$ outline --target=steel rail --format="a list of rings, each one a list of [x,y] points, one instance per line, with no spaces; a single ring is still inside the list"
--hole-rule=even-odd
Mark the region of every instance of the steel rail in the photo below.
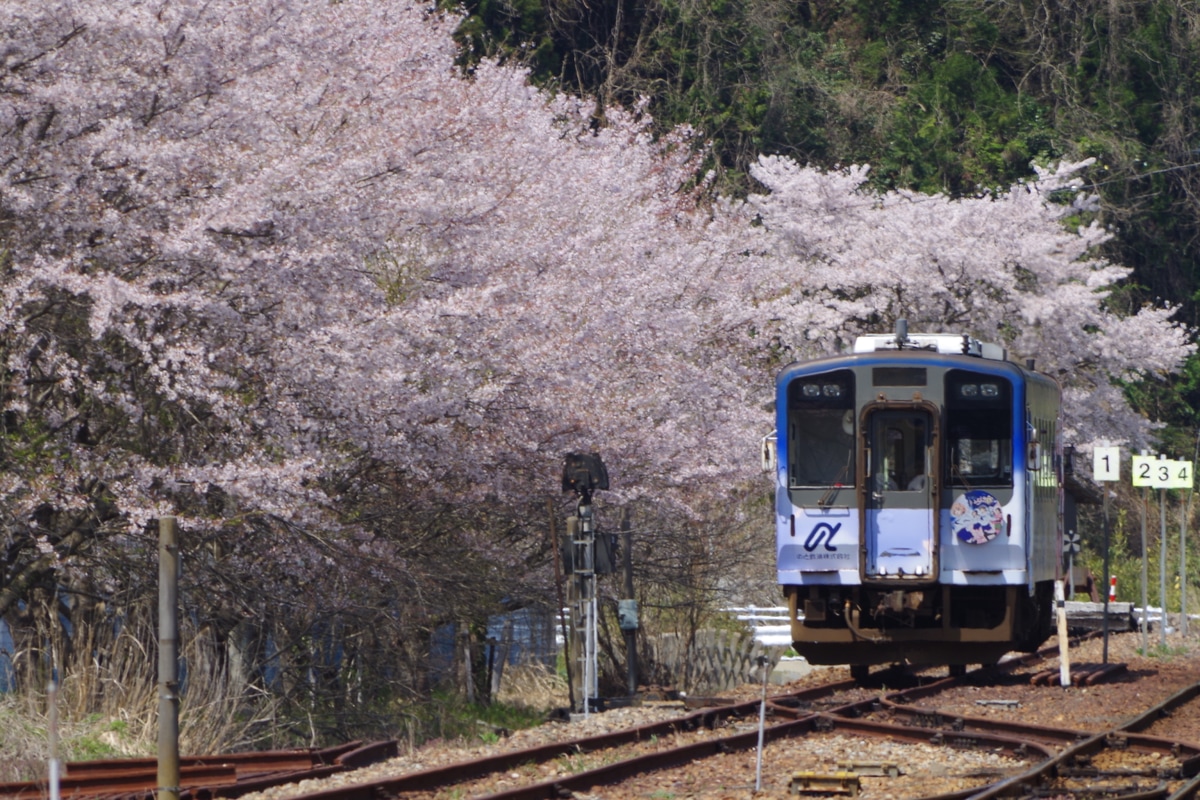
[[[112,797],[125,796],[152,790],[157,787],[157,770],[134,769],[128,770],[111,769],[81,777],[68,774],[60,777],[59,784],[61,795],[68,797]],[[237,772],[233,765],[213,764],[180,766],[180,788],[218,787],[236,784]],[[0,784],[0,798],[7,800],[44,800],[48,795],[48,787],[44,781]]]
[[[717,705],[670,720],[604,734],[515,751],[392,778],[366,782],[305,794],[303,800],[375,800],[380,796],[394,796],[405,792],[426,791],[535,763],[540,763],[564,756],[601,750],[702,727],[713,728],[723,720],[758,713],[759,699]],[[609,783],[697,758],[757,745],[757,732],[721,737],[654,754],[640,756],[611,765],[500,794],[496,798],[548,796],[558,798],[567,789]],[[766,700],[773,715],[792,717],[791,721],[769,726],[764,732],[764,741],[811,731],[819,717],[837,713],[853,717],[875,708],[878,698],[856,701],[822,713],[803,706],[859,687],[857,680],[849,679],[773,696]],[[926,696],[959,684],[962,679],[952,677],[894,692],[889,696],[903,698],[908,694]],[[1056,646],[1007,661],[1000,670],[1014,669],[1045,659],[1058,651]],[[910,735],[909,730],[897,728],[897,739]],[[938,736],[937,730],[924,734],[931,738]],[[222,789],[212,796],[227,796]]]
[[[845,706],[836,713],[820,713],[768,728],[764,738],[769,741],[790,735],[804,735],[841,729],[872,736],[963,747],[999,748],[1019,757],[1029,757],[1031,752],[1042,755],[1041,764],[1021,775],[991,786],[1025,786],[1031,776],[1041,776],[1052,772],[1056,764],[1097,751],[1112,744],[1112,732],[1092,735],[1073,730],[1008,723],[1003,727],[1018,736],[1001,736],[982,730],[995,721],[955,716],[973,727],[971,731],[954,731],[949,734],[937,729],[913,726],[900,726],[854,719],[853,715],[873,705],[875,701],[860,701]],[[751,747],[757,743],[757,734],[743,733],[639,757],[569,776],[487,795],[479,800],[548,800],[564,796],[568,792],[615,783],[632,776],[671,767],[694,759]],[[1150,737],[1126,735],[1121,745],[1132,749],[1178,755],[1195,749],[1174,741]],[[948,678],[928,685],[893,693],[887,697],[897,708],[903,708],[899,701],[915,695],[925,696],[960,682],[958,678]],[[990,796],[973,789],[924,800],[954,800]],[[1058,756],[1044,747],[1036,738],[1045,738],[1067,746]],[[1179,704],[1177,698],[1187,693],[1181,692],[1142,715],[1156,718],[1160,715],[1159,706]],[[1145,798],[1166,797],[1167,791],[1163,784],[1143,794]],[[1142,793],[1120,795],[1121,800],[1140,800]]]
[[[352,742],[330,748],[268,751],[184,757],[180,759],[181,772],[180,785],[181,795],[201,800],[217,796],[232,797],[276,785],[353,769],[397,755],[397,742],[366,743]],[[60,779],[60,791],[66,797],[153,798],[158,787],[157,760],[153,758],[131,758],[67,763]],[[41,800],[48,795],[45,781],[0,783],[0,797],[9,800]]]
[[[528,764],[542,762],[565,755],[592,752],[696,727],[713,727],[724,718],[748,716],[758,710],[760,701],[752,700],[707,709],[673,720],[652,724],[613,733],[497,755],[469,763],[461,763],[392,778],[305,794],[303,800],[375,800],[379,797],[440,788]],[[536,800],[561,797],[568,792],[617,783],[628,778],[724,753],[744,750],[758,746],[757,730],[728,735],[635,757],[581,772],[486,795],[487,800]],[[965,746],[959,737],[947,737],[943,731],[855,720],[848,716],[877,700],[855,701],[824,712],[800,711],[798,706],[858,687],[851,679],[772,697],[767,701],[773,712],[796,718],[764,728],[764,742],[840,729],[904,740]],[[1004,750],[1018,756],[1032,752],[1045,758],[1051,755],[1043,746],[1011,737],[985,734],[971,734],[977,746]],[[943,688],[958,684],[956,678],[938,681]]]
[[[386,781],[364,783],[362,791],[379,790],[397,792],[427,789],[468,780],[524,764],[543,762],[561,756],[611,748],[659,736],[703,727],[714,728],[724,720],[758,712],[760,700],[722,703],[675,719],[593,737],[587,737],[433,769]],[[396,754],[397,746],[395,741],[363,745],[357,742],[319,751],[280,751],[182,759],[184,765],[221,764],[232,767],[236,779],[231,783],[223,772],[206,785],[185,781],[183,796],[195,800],[238,796],[284,783],[322,776],[368,764]],[[875,711],[885,704],[900,709],[917,698],[930,696],[962,682],[963,678],[942,678],[888,694],[886,699],[873,698],[848,703],[826,712],[812,710],[812,703],[858,686],[855,680],[844,680],[770,697],[766,701],[773,716],[793,718],[789,722],[773,725],[763,733],[772,739],[810,729],[820,717],[832,716],[844,720]],[[87,789],[87,783],[102,784],[104,770],[122,771],[140,760],[117,762],[89,762],[73,766],[81,787],[73,793],[80,797],[115,794],[111,788]],[[737,734],[687,746],[701,753],[712,747],[720,749],[743,749],[746,736],[757,742],[757,734]],[[1059,649],[1054,646],[987,668],[1004,672],[1052,657]],[[119,793],[128,798],[152,798],[156,776],[137,786],[130,775],[130,788]],[[658,756],[645,756],[627,760],[628,767],[612,765],[613,774],[622,769],[636,775],[639,763],[650,769]],[[311,794],[306,797],[358,797],[353,786]],[[38,793],[19,797],[44,797],[41,783],[24,784]],[[958,717],[954,720],[961,725],[984,724]],[[146,759],[139,766],[153,770],[152,760]],[[1072,732],[1058,734],[1059,739],[1080,735]],[[1031,734],[1015,726],[1011,732]],[[902,740],[907,734],[901,731],[894,734]],[[908,730],[920,730],[926,726],[909,726]],[[0,786],[0,798],[6,795]]]
[[[756,730],[687,745],[658,753],[648,754],[575,774],[481,796],[477,800],[555,800],[575,791],[583,791],[599,786],[610,785],[638,775],[669,768],[719,754],[747,750],[757,746],[758,736]],[[870,722],[842,717],[833,713],[819,712],[804,718],[766,727],[763,740],[768,742],[796,736],[845,732],[904,741],[963,747],[969,746],[999,749],[1019,757],[1028,755],[1031,749],[1046,758],[1052,754],[1040,745],[1027,743],[1016,738],[984,734],[973,735],[971,744],[952,737],[946,738],[940,731]],[[368,795],[351,797],[347,800],[368,800]]]
[[[599,751],[705,727],[712,729],[725,719],[749,716],[758,712],[760,700],[748,700],[698,710],[674,719],[634,727],[596,736],[584,737],[483,757],[470,762],[461,762],[401,776],[304,794],[305,800],[376,800],[380,794],[389,796],[405,792],[424,791],[466,781],[529,764],[542,763],[561,757]],[[854,680],[841,680],[768,698],[770,703],[779,702],[778,710],[790,716],[796,715],[791,706],[814,701],[856,688]],[[793,721],[810,725],[815,714],[809,713]],[[687,746],[702,752],[707,742]],[[734,735],[752,737],[757,741],[757,733]],[[622,763],[641,763],[638,757]],[[723,737],[709,742],[719,742],[729,737]],[[222,789],[217,796],[227,796]]]
[[[1195,769],[1200,748],[1195,745],[1162,738],[1140,735],[1131,731],[1144,729],[1173,709],[1185,704],[1200,693],[1200,682],[1180,691],[1111,731],[1095,734],[1065,749],[1057,755],[1023,774],[1006,779],[970,796],[970,800],[992,800],[996,798],[1025,797],[1029,786],[1043,784],[1054,777],[1062,767],[1111,746],[1115,746],[1149,752],[1168,753],[1181,759],[1181,779],[1189,778],[1184,772]],[[1171,794],[1164,785],[1151,790],[1147,797],[1187,800],[1196,796],[1200,789],[1200,780],[1193,776]],[[1134,800],[1135,794],[1113,795],[1125,800]]]

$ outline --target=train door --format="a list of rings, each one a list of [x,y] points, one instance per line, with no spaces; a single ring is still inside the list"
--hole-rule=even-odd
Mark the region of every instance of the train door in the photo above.
[[[866,462],[869,466],[864,505],[865,576],[869,579],[929,577],[934,575],[935,503],[935,477],[934,416],[924,408],[881,408],[867,412],[864,429],[866,436]]]

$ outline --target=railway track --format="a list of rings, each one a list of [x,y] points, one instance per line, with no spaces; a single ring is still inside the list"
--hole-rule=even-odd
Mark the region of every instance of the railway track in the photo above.
[[[1200,796],[1200,744],[1193,741],[1200,712],[1200,682],[1187,685],[1119,725],[1102,728],[1036,724],[1024,718],[1023,709],[1067,699],[1062,688],[1038,686],[1035,659],[1012,663],[1007,672],[981,671],[955,679],[881,672],[867,688],[846,679],[768,697],[759,761],[759,699],[713,703],[660,722],[507,752],[445,766],[360,779],[354,768],[395,755],[394,741],[326,750],[223,756],[185,760],[183,796],[200,800],[225,797],[301,797],[307,800],[412,800],[564,798],[631,798],[837,796],[904,799],[1011,798],[1165,798],[1179,800]],[[155,793],[153,763],[124,761],[69,765],[62,796],[149,798]],[[0,786],[0,798],[46,797],[44,785]],[[1008,692],[1022,700],[994,699]],[[330,785],[314,788],[319,777]],[[1111,680],[1120,670],[1105,670]],[[287,791],[270,788],[291,783]]]
[[[196,798],[233,797],[296,780],[318,778],[349,771],[396,756],[398,749],[396,741],[369,743],[355,742],[331,748],[271,751],[188,757],[180,759],[181,793]],[[60,779],[60,793],[63,798],[124,798],[153,797],[157,784],[157,761],[152,758],[134,758],[67,763],[64,775]],[[49,796],[46,782],[0,783],[0,800],[40,800]]]

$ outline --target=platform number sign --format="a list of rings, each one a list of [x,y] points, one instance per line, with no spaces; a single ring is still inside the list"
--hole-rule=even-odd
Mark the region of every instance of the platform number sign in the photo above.
[[[1132,484],[1136,487],[1146,487],[1162,489],[1193,488],[1193,465],[1191,461],[1180,461],[1144,456],[1133,456],[1132,461]]]
[[[1094,478],[1097,482],[1116,481],[1120,480],[1120,448],[1116,446],[1094,447]]]

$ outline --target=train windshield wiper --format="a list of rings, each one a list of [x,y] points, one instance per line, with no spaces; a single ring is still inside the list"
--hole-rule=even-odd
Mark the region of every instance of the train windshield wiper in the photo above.
[[[839,491],[844,488],[841,482],[836,482],[827,487],[825,491],[817,503],[818,507],[825,511],[832,506],[835,499]]]
[[[850,457],[848,457],[847,462],[832,483],[826,489],[817,503],[818,507],[825,511],[832,506],[837,495],[844,486],[843,481],[849,471],[850,463]]]

